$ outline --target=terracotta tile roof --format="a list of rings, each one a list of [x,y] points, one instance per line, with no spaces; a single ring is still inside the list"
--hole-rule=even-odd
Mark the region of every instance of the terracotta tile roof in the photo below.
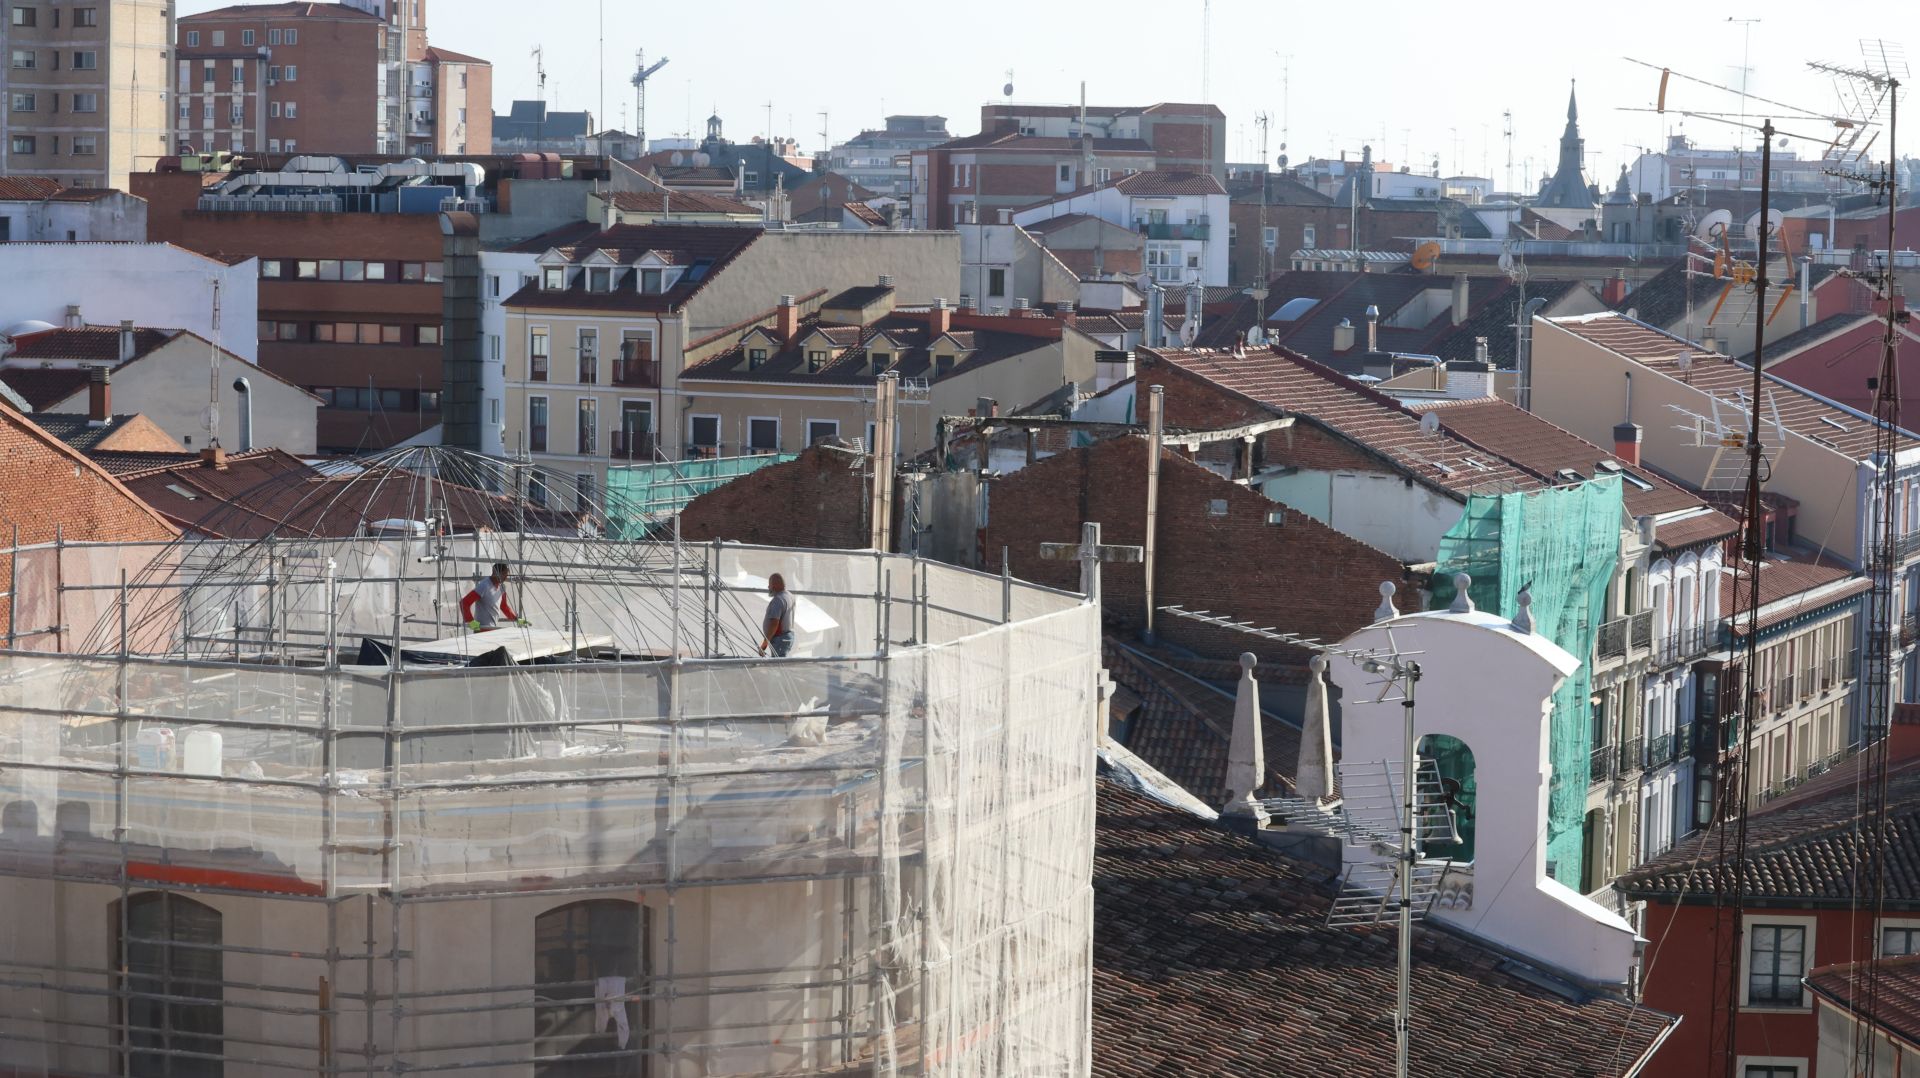
[[[88,187],[84,188],[65,188],[49,196],[48,201],[65,202],[91,202],[103,200],[121,193],[117,189],[100,187]]]
[[[428,61],[461,64],[473,64],[491,66],[490,61],[480,58],[431,45],[426,50],[424,55]]]
[[[1329,928],[1325,922],[1333,888],[1325,870],[1292,860],[1104,777],[1098,783],[1094,880],[1093,1070],[1101,1075],[1379,1075],[1393,1072],[1396,943],[1392,928]],[[1412,1073],[1423,1077],[1625,1076],[1678,1020],[1613,998],[1554,993],[1514,964],[1464,936],[1424,924],[1415,930],[1413,964]]]
[[[89,374],[85,369],[69,368],[0,368],[0,381],[27,403],[36,412],[52,407],[84,390],[88,384]]]
[[[1198,171],[1164,171],[1157,170],[1136,173],[1113,180],[1113,186],[1129,196],[1140,197],[1225,194],[1225,188],[1211,173]]]
[[[923,378],[932,381],[969,371],[997,361],[1050,348],[1060,341],[1061,325],[1053,319],[970,316],[981,321],[998,321],[1006,328],[983,328],[978,325],[946,334],[968,350],[945,375],[938,373],[927,329],[927,313],[914,311],[897,311],[864,327],[823,325],[815,314],[803,320],[792,344],[769,350],[769,356],[757,367],[748,367],[747,345],[742,341],[684,370],[681,379],[832,385],[871,385],[878,376],[868,355],[882,351],[890,357],[889,369],[904,378]],[[816,371],[808,371],[804,341],[817,330],[843,351]]]
[[[734,199],[698,192],[629,192],[615,192],[612,197],[616,208],[623,212],[646,213],[671,212],[760,216],[761,211]]]
[[[1752,906],[1803,905],[1825,908],[1849,907],[1855,900],[1855,862],[1864,844],[1863,812],[1854,782],[1826,786],[1821,794],[1766,806],[1748,816],[1745,900]],[[1707,838],[1682,842],[1667,853],[1625,874],[1615,884],[1616,891],[1630,898],[1707,904],[1733,885],[1733,851],[1729,848],[1723,860],[1719,842]],[[1890,908],[1920,909],[1920,762],[1909,762],[1889,768],[1887,792],[1886,895]]]
[[[1657,524],[1656,544],[1668,550],[1677,550],[1706,542],[1725,539],[1739,533],[1739,521],[1716,508],[1715,510]]]
[[[1123,744],[1132,752],[1208,805],[1219,807],[1225,800],[1224,784],[1236,705],[1233,694],[1157,662],[1108,636],[1103,647],[1104,663],[1113,682],[1130,690],[1139,701],[1139,710],[1133,713]],[[1260,792],[1262,796],[1291,796],[1302,731],[1277,717],[1263,704],[1263,748],[1270,779]]]
[[[1816,993],[1909,1045],[1920,1045],[1920,954],[1876,960],[1876,986],[1870,993],[1866,984],[1867,962],[1846,963],[1814,970],[1806,978],[1808,986]]]
[[[118,362],[120,358],[120,331],[117,327],[101,326],[87,326],[77,329],[58,328],[25,335],[15,339],[15,349],[6,355],[6,360],[54,360],[100,362]],[[133,359],[142,357],[174,338],[177,332],[148,328],[136,328]]]
[[[1324,298],[1298,319],[1287,323],[1267,322],[1271,341],[1328,365],[1345,356],[1356,362],[1368,347],[1366,309],[1374,305],[1379,311],[1378,349],[1427,355],[1438,341],[1453,331],[1450,294],[1435,315],[1416,326],[1402,327],[1387,325],[1405,307],[1429,291],[1452,291],[1452,278],[1412,273],[1341,273],[1333,274],[1344,285]],[[1468,283],[1470,302],[1483,308],[1514,287],[1505,277],[1471,277]],[[1354,343],[1349,349],[1336,349],[1336,329],[1343,319],[1354,327]],[[1276,303],[1272,292],[1268,299],[1276,311],[1283,301]]]
[[[1683,380],[1695,389],[1730,401],[1751,390],[1753,369],[1721,354],[1703,351],[1680,338],[1616,314],[1548,320],[1547,325],[1598,346],[1676,380]],[[1822,398],[1770,374],[1764,375],[1784,426],[1804,437],[1827,446],[1857,461],[1871,457],[1877,436],[1871,418]],[[1900,450],[1920,449],[1920,440],[1902,432]],[[1682,372],[1676,360],[1682,353],[1691,356],[1689,368]]]
[[[1841,602],[1871,590],[1871,582],[1849,568],[1788,560],[1762,561],[1760,571],[1760,624],[1762,628]],[[1747,620],[1740,615],[1749,608],[1748,576],[1741,574],[1722,574],[1720,586],[1721,611],[1728,612],[1735,633],[1744,632]],[[1776,603],[1851,579],[1847,586],[1815,595],[1809,594],[1799,603],[1779,611],[1768,612],[1767,608]]]
[[[192,463],[199,458],[196,453],[187,453],[105,450],[92,450],[87,455],[106,471],[119,477],[165,467]]]
[[[61,185],[56,181],[47,178],[32,176],[0,176],[0,201],[41,201],[49,198],[62,190]]]
[[[877,227],[884,227],[888,223],[886,217],[873,207],[862,202],[852,201],[843,204],[843,210],[858,218],[870,226]]]
[[[1825,339],[1839,334],[1863,322],[1878,322],[1880,317],[1866,312],[1844,311],[1825,316],[1806,326],[1765,342],[1766,359],[1769,366]],[[1741,360],[1748,361],[1752,354],[1752,341],[1748,336],[1741,344]],[[1879,353],[1875,351],[1877,365]]]
[[[1422,430],[1420,416],[1394,399],[1305,358],[1277,348],[1239,356],[1223,351],[1140,350],[1149,361],[1165,362],[1274,410],[1307,418],[1392,461],[1392,465],[1427,483],[1462,496],[1474,492],[1537,489],[1548,484],[1493,453],[1445,432],[1431,435]]]
[[[138,416],[132,414],[112,416],[106,424],[93,426],[86,413],[46,413],[37,411],[31,418],[41,428],[70,446],[83,452],[89,452]]]
[[[283,2],[273,3],[234,5],[179,17],[179,23],[207,20],[238,18],[270,19],[289,18],[329,18],[379,21],[379,16],[339,3]]]
[[[708,264],[704,273],[684,273],[672,288],[657,294],[637,292],[630,286],[612,292],[590,292],[580,282],[561,292],[544,291],[539,280],[534,280],[507,299],[503,305],[510,308],[639,311],[673,310],[684,304],[763,234],[761,228],[738,225],[668,225],[620,225],[585,235],[559,248],[577,263],[600,249],[623,256],[649,251],[671,254],[675,264]],[[525,250],[533,241],[515,248]]]
[[[1619,467],[1619,474],[1640,480],[1640,484],[1622,481],[1623,499],[1628,512],[1634,516],[1662,514],[1706,507],[1704,501],[1646,470],[1622,466],[1612,453],[1500,398],[1435,402],[1411,405],[1416,412],[1435,412],[1443,428],[1485,448],[1545,478],[1555,478],[1561,470],[1570,470],[1587,479],[1607,472],[1597,466],[1604,461]],[[1722,516],[1720,520],[1732,530],[1735,522]]]

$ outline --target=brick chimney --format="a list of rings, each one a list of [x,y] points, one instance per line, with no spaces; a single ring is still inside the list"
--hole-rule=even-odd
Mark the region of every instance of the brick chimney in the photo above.
[[[783,343],[791,343],[797,335],[800,322],[800,312],[795,295],[780,295],[776,317],[775,331]]]
[[[1625,300],[1628,294],[1628,287],[1624,275],[1624,271],[1618,271],[1615,276],[1605,281],[1602,288],[1601,295],[1601,300],[1610,307],[1616,307]]]
[[[1067,301],[1063,301],[1056,304],[1055,311],[1056,316],[1065,326],[1072,326],[1076,324],[1077,316],[1075,304]]]
[[[112,418],[110,382],[108,372],[104,367],[91,368],[89,375],[88,414],[89,425],[97,427],[106,426]]]
[[[135,352],[135,323],[131,320],[123,320],[120,324],[118,347],[118,361],[124,363],[133,359]]]
[[[1623,463],[1636,467],[1640,465],[1640,454],[1642,435],[1642,429],[1638,424],[1626,422],[1613,427],[1614,447],[1614,456]]]
[[[928,330],[930,338],[949,332],[951,328],[952,318],[952,312],[944,298],[935,298],[929,311],[928,324]]]
[[[200,453],[201,466],[212,468],[216,470],[226,470],[227,464],[225,451],[220,445],[215,444],[203,448]]]

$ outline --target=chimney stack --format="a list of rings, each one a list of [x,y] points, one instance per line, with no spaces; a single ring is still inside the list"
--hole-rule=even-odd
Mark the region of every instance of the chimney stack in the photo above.
[[[952,312],[944,298],[936,298],[933,302],[929,312],[928,327],[929,337],[934,338],[951,331]]]
[[[1602,288],[1601,299],[1610,307],[1616,307],[1625,300],[1628,294],[1628,288],[1623,271],[1616,271],[1615,276],[1605,281]]]
[[[1367,352],[1378,352],[1378,340],[1377,333],[1380,314],[1379,309],[1376,305],[1369,305],[1364,312],[1367,320]]]
[[[783,343],[791,343],[797,335],[800,321],[800,311],[794,295],[780,295],[776,317],[775,332]]]
[[[1466,274],[1459,274],[1454,277],[1452,288],[1452,324],[1457,325],[1463,324],[1469,316],[1470,304],[1469,282]]]
[[[112,417],[110,385],[108,371],[103,367],[94,367],[89,372],[88,416],[89,426],[99,427],[108,425]]]
[[[124,363],[133,359],[135,351],[135,339],[134,322],[130,320],[124,320],[120,322],[118,356],[118,361]]]
[[[1489,364],[1490,360],[1488,337],[1475,337],[1475,362],[1482,364]]]
[[[1614,456],[1623,463],[1637,468],[1640,464],[1640,454],[1642,435],[1642,429],[1637,423],[1625,422],[1613,427],[1614,447]]]
[[[77,304],[68,304],[66,308],[64,323],[64,328],[74,330],[85,328],[81,313],[81,306]]]
[[[1058,319],[1066,326],[1072,326],[1076,324],[1077,317],[1075,303],[1067,301],[1063,301],[1056,304],[1055,313]]]
[[[890,274],[880,274],[878,277],[878,286],[886,288],[890,288],[894,287],[894,277]]]
[[[227,466],[225,450],[216,443],[203,448],[200,453],[201,466],[219,470],[225,470]]]

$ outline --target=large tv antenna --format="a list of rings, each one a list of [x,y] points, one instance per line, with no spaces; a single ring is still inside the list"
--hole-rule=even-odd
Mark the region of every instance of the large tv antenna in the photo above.
[[[1808,68],[1832,75],[1842,117],[1853,125],[1843,152],[1827,154],[1829,160],[1855,162],[1864,159],[1877,137],[1877,131],[1869,135],[1893,105],[1901,84],[1909,80],[1910,72],[1903,50],[1899,45],[1879,39],[1860,39],[1861,63],[1853,65],[1823,62],[1808,62]],[[1859,144],[1863,134],[1866,138],[1865,145]]]
[[[1619,111],[1677,115],[1752,132],[1760,131],[1762,125],[1750,120],[1749,103],[1765,104],[1802,130],[1773,129],[1775,134],[1789,136],[1824,146],[1823,157],[1831,162],[1855,158],[1867,151],[1861,140],[1866,139],[1868,147],[1877,128],[1879,109],[1860,103],[1849,106],[1844,99],[1837,110],[1812,109],[1755,95],[1740,88],[1689,75],[1666,66],[1624,56],[1628,62],[1661,72],[1654,107],[1623,107]],[[1675,80],[1734,97],[1739,110],[1670,107],[1668,93]],[[1817,70],[1834,70],[1815,64]]]
[[[1737,491],[1745,489],[1750,468],[1750,443],[1756,426],[1753,402],[1747,389],[1736,390],[1732,396],[1703,389],[1709,407],[1702,413],[1675,404],[1667,407],[1684,418],[1676,426],[1692,447],[1709,450],[1711,455],[1701,486],[1704,490]],[[1757,427],[1759,432],[1763,483],[1769,478],[1786,445],[1785,431],[1773,391],[1768,389],[1760,403]],[[1683,380],[1695,360],[1690,351],[1675,360]],[[1838,425],[1835,433],[1845,433],[1846,428]]]

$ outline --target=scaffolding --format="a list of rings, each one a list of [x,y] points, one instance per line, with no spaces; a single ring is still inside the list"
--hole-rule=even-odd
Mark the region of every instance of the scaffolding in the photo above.
[[[1092,836],[1099,624],[1085,597],[893,554],[617,541],[497,525],[530,513],[511,498],[464,532],[445,452],[387,460],[382,485],[437,471],[404,516],[362,521],[342,538],[276,534],[241,540],[194,535],[173,544],[42,544],[11,549],[13,611],[0,669],[0,1071],[62,1076],[473,1073],[493,1075],[1088,1074]],[[498,560],[513,565],[513,604],[533,625],[469,634],[455,615],[460,592]],[[800,598],[798,643],[787,659],[755,654],[765,578],[778,571]]]

